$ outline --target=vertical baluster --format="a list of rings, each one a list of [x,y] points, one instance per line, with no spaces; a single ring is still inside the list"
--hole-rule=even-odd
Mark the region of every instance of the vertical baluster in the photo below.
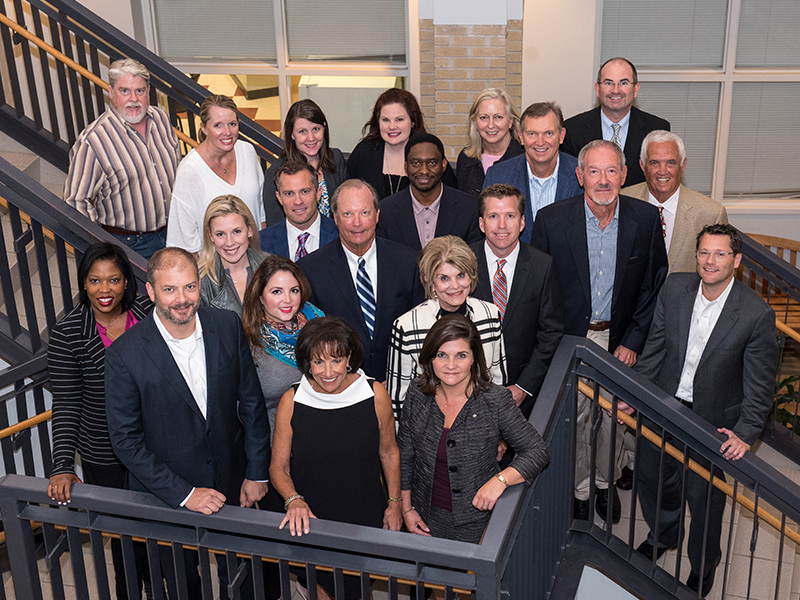
[[[60,140],[60,135],[57,109],[54,95],[52,78],[53,72],[50,66],[51,62],[55,63],[59,61],[49,56],[45,51],[40,50],[39,54],[45,93],[45,98],[46,106],[50,121],[48,130],[51,134],[51,139],[54,143]],[[32,18],[35,35],[44,41],[44,36],[40,12],[37,7],[31,5]]]
[[[30,430],[25,430],[13,436],[14,442],[18,456],[21,448],[21,452],[23,467],[23,474],[32,477],[36,475],[35,470],[31,440],[31,434]],[[15,383],[15,399],[17,418],[18,423],[27,419],[29,415],[28,406],[28,400],[24,380],[21,380]]]
[[[14,251],[17,262],[17,268],[25,312],[30,342],[30,351],[35,352],[42,346],[38,330],[38,322],[36,318],[36,309],[33,296],[27,253],[27,246],[31,237],[29,229],[23,231],[19,210],[15,206],[9,205],[9,214],[12,230]]]
[[[38,97],[37,85],[32,63],[30,43],[22,37],[19,37],[21,50],[28,88],[28,96],[35,125],[37,131],[42,130],[42,120]],[[17,23],[26,29],[25,14],[21,0],[14,0],[15,13]]]
[[[86,116],[87,123],[93,122],[96,117],[95,108],[93,102],[93,85],[91,81],[85,77],[81,76],[83,92],[83,104]],[[83,67],[88,70],[88,66],[86,54],[86,41],[81,37],[75,34],[76,54],[79,64]]]
[[[11,91],[15,112],[18,119],[24,117],[24,107],[22,99],[20,81],[15,57],[14,46],[12,39],[13,34],[9,28],[3,25],[0,29],[8,71],[8,77],[10,81]],[[7,16],[4,2],[0,2],[0,13]]]
[[[102,86],[92,84],[93,88],[94,88],[95,100],[97,107],[97,113],[98,115],[103,113],[105,109],[105,102],[104,95],[107,90]],[[102,79],[99,58],[99,54],[96,46],[90,44],[90,55],[92,67],[91,71],[100,78]]]
[[[61,105],[61,114],[64,120],[68,145],[73,145],[77,137],[71,105],[65,65],[61,61],[55,60],[56,73],[59,86]],[[61,51],[61,24],[55,19],[50,16],[49,20],[51,35],[51,44],[56,50]]]
[[[74,110],[75,121],[78,131],[82,131],[87,124],[84,118],[84,114],[81,108],[81,95],[76,72],[68,68],[67,73],[71,94],[71,110]],[[70,32],[66,27],[61,27],[63,48],[62,51],[64,55],[73,60],[72,38]]]
[[[39,281],[41,289],[41,297],[46,324],[45,327],[47,331],[56,323],[56,319],[53,296],[52,284],[50,276],[47,252],[48,248],[44,237],[41,224],[32,220],[31,227],[33,234],[34,248],[36,255],[37,267],[39,274]]]
[[[38,433],[40,451],[44,470],[44,476],[50,475],[52,468],[52,454],[49,431],[48,422],[44,421],[36,426]],[[35,414],[40,414],[46,411],[46,407],[45,402],[42,383],[38,383],[33,390],[34,398]]]
[[[20,335],[21,329],[14,287],[12,280],[11,268],[8,257],[9,252],[0,252],[0,288],[2,288],[3,302],[3,314],[7,319],[11,337],[15,338]],[[5,240],[5,228],[0,225],[0,247],[4,248],[8,247]],[[5,218],[11,219],[12,207],[9,201],[8,208],[8,213]]]

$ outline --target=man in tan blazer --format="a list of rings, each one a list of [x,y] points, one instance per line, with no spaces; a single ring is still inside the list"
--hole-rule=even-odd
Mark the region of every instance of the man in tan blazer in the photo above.
[[[681,177],[687,161],[684,143],[678,135],[664,130],[656,130],[647,135],[642,144],[640,162],[646,182],[623,189],[621,193],[650,203],[658,208],[661,214],[666,246],[668,253],[669,272],[694,272],[696,268],[696,236],[706,224],[728,223],[726,210],[721,204],[706,196],[687,188],[681,184]]]

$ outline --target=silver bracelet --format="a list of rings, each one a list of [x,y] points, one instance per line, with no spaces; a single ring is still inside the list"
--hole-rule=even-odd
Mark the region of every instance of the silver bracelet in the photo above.
[[[299,494],[296,493],[287,498],[284,504],[284,508],[286,512],[288,509],[289,504],[295,500],[299,499],[304,501],[305,500],[303,496]]]

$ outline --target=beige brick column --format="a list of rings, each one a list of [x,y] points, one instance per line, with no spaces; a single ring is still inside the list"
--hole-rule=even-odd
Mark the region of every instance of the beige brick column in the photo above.
[[[439,136],[445,146],[448,160],[455,161],[460,150],[466,145],[468,133],[468,113],[475,96],[485,88],[498,87],[506,89],[520,111],[522,60],[522,20],[509,20],[506,25],[435,25],[431,19],[420,19],[420,49],[421,105],[429,131]]]

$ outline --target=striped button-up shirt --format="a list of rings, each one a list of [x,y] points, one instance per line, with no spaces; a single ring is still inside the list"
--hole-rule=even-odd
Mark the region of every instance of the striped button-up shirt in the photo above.
[[[135,231],[149,232],[158,230],[166,225],[168,206],[180,154],[179,142],[164,111],[152,106],[147,109],[146,122],[147,132],[146,139],[109,109],[83,131],[70,152],[70,169],[65,183],[64,198],[65,202],[99,224]]]
[[[586,220],[588,255],[589,260],[592,302],[592,308],[591,321],[603,320],[607,321],[611,319],[611,308],[615,274],[619,216],[619,202],[617,201],[614,217],[604,230],[599,225],[599,220],[591,211],[584,200]]]

